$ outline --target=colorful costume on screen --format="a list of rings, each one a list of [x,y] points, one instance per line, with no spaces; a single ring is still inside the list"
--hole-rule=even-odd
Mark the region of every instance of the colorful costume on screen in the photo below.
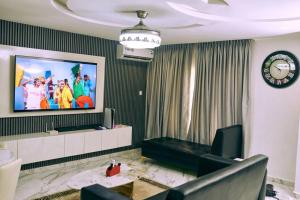
[[[90,96],[91,87],[92,85],[91,80],[88,80],[84,81],[84,95],[86,96]]]
[[[16,64],[16,75],[15,82],[15,86],[18,87],[21,85],[21,81],[22,81],[24,75],[24,71],[19,64]]]
[[[47,82],[49,97],[49,99],[53,99],[54,95],[54,90],[53,81],[51,78],[48,83]]]
[[[58,104],[61,98],[61,92],[59,86],[57,86],[54,93],[54,100],[55,104]],[[57,85],[59,85],[58,83]]]
[[[40,75],[39,79],[41,83],[42,84],[38,87],[41,87],[43,95],[40,103],[40,108],[43,109],[50,109],[50,107],[46,94],[46,85],[48,81],[48,78],[46,81],[45,77],[41,76]]]
[[[92,99],[88,96],[85,96],[84,87],[84,82],[81,80],[78,82],[75,80],[73,84],[74,97],[76,100],[77,105],[81,108],[84,108],[86,104],[87,104],[90,108],[94,106]]]
[[[62,89],[61,88],[57,88],[54,94],[54,98],[56,103],[58,103],[59,107],[59,108],[64,109],[68,109],[72,107],[72,104],[73,96],[69,87],[65,85],[64,85]]]
[[[43,95],[43,91],[42,87],[35,87],[34,85],[30,84],[26,84],[25,88],[27,93],[27,101],[26,105],[27,109],[41,109],[40,105]]]
[[[72,107],[72,103],[73,97],[71,92],[68,86],[65,86],[62,91],[61,94],[61,100],[60,104],[62,108],[67,109],[71,108]]]
[[[49,97],[49,99],[53,99],[54,95],[54,87],[52,77],[52,72],[50,71],[46,71],[45,73],[45,77],[48,81],[47,82],[47,86]]]
[[[71,69],[73,76],[74,74],[75,81],[74,79],[73,86],[74,97],[76,100],[76,104],[81,108],[85,108],[86,106],[86,105],[90,108],[94,107],[94,104],[92,100],[89,96],[85,94],[84,83],[84,82],[81,78],[80,74],[82,69],[82,65],[81,64],[77,64]]]
[[[43,109],[50,109],[50,105],[47,99],[47,98],[44,97],[44,99],[43,97],[40,103],[40,108]]]

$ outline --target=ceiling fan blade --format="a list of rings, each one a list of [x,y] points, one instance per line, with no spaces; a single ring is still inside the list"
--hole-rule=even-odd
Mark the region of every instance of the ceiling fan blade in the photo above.
[[[200,0],[203,2],[209,4],[217,4],[230,5],[225,1],[227,0]]]
[[[179,29],[177,30],[182,29],[193,28],[205,26],[202,24],[188,24],[190,25],[177,26],[163,27],[158,27],[161,29],[175,29],[173,30]]]
[[[131,14],[135,14],[138,12],[135,10],[117,10],[114,12],[120,13]]]

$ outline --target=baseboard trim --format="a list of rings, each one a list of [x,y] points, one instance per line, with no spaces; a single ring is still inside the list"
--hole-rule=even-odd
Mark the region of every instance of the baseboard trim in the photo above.
[[[43,161],[27,164],[22,165],[21,170],[25,170],[32,169],[54,165],[62,163],[74,161],[84,159],[100,156],[108,154],[117,153],[117,152],[129,150],[139,148],[139,145],[132,145],[130,146],[122,147],[113,149],[96,152],[78,155],[67,157],[60,158],[56,159]]]
[[[267,179],[268,182],[273,182],[287,186],[292,187],[294,187],[295,183],[292,181],[288,180],[275,177],[268,176]]]
[[[294,194],[297,200],[300,200],[300,193],[293,191]]]

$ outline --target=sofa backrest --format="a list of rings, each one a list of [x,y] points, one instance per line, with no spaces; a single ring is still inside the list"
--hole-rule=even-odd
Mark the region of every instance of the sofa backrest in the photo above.
[[[214,140],[212,144],[211,152],[212,154],[220,156],[224,158],[230,158],[232,159],[237,158],[241,158],[242,150],[242,140],[243,135],[242,126],[240,125],[235,125],[230,127],[222,128],[217,130],[216,133]]]
[[[170,190],[167,196],[167,200],[235,200],[255,200],[259,199],[261,189],[263,185],[266,173],[266,169],[268,158],[263,155],[257,155],[243,161],[239,162],[210,174],[201,177],[177,187],[170,189]]]

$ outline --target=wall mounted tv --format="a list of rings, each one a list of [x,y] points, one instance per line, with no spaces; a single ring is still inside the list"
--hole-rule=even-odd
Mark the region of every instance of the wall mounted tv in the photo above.
[[[80,62],[76,61],[41,58],[15,55],[15,76],[14,99],[14,103],[13,107],[15,112],[36,111],[68,110],[89,109],[95,109],[96,97],[97,67],[97,63]]]

